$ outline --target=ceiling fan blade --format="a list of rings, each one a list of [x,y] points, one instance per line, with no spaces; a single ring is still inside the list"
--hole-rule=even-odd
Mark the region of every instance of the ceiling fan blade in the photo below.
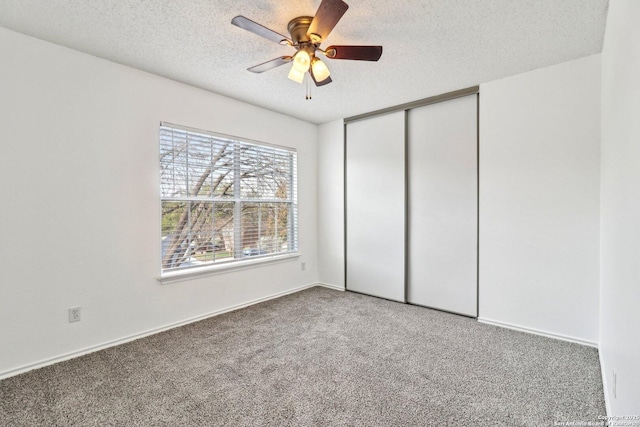
[[[287,44],[292,44],[291,40],[287,37],[280,34],[253,21],[243,16],[237,16],[232,19],[231,23],[238,27],[246,30],[277,43],[281,43],[284,39],[289,43]]]
[[[261,73],[272,69],[285,64],[292,61],[293,58],[290,56],[283,56],[260,64],[249,68],[247,70],[255,73]]]
[[[318,87],[326,85],[332,82],[332,81],[331,77],[328,77],[324,80],[320,82],[317,81],[313,73],[313,71],[311,67],[309,70],[309,73],[315,84]]]
[[[349,6],[341,0],[322,0],[322,1],[311,23],[307,32],[307,35],[316,34],[320,36],[322,40],[326,39],[329,34],[347,10]]]
[[[336,59],[356,60],[373,61],[378,61],[382,54],[383,49],[382,46],[330,46],[325,50],[327,58]]]

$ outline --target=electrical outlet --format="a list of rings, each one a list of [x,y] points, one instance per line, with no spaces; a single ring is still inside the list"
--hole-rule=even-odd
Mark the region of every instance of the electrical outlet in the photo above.
[[[616,398],[617,398],[617,373],[615,369],[613,371],[613,397]]]
[[[73,308],[69,308],[68,312],[69,318],[69,323],[81,321],[81,307],[71,307]]]
[[[301,262],[301,269],[302,271],[306,270],[306,262]]]

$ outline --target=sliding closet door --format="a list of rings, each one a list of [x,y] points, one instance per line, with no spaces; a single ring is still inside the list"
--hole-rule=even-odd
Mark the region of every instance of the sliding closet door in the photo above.
[[[404,111],[356,121],[347,125],[346,132],[346,288],[350,290],[399,301],[405,301],[405,145]]]
[[[476,317],[477,311],[477,95],[471,95],[414,109],[408,112],[408,270],[407,300],[411,303]]]

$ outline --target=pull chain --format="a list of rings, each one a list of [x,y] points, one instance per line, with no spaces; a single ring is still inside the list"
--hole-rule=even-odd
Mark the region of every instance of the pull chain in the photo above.
[[[310,77],[309,79],[306,75],[305,77],[306,83],[306,100],[311,100],[312,98],[311,90]]]

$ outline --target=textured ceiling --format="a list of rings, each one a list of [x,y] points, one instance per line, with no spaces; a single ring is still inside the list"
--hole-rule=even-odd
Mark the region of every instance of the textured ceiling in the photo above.
[[[608,0],[346,0],[350,7],[324,44],[379,44],[385,46],[380,62],[327,60],[334,81],[329,85],[312,89],[313,100],[305,100],[305,87],[287,79],[288,64],[260,75],[245,71],[248,67],[294,52],[292,48],[279,45],[229,24],[234,15],[243,15],[285,35],[288,21],[296,16],[313,15],[321,0],[284,1],[280,0],[247,1],[227,0],[0,0],[0,26],[257,105],[314,123],[321,123],[420,99],[592,54],[601,53]]]

